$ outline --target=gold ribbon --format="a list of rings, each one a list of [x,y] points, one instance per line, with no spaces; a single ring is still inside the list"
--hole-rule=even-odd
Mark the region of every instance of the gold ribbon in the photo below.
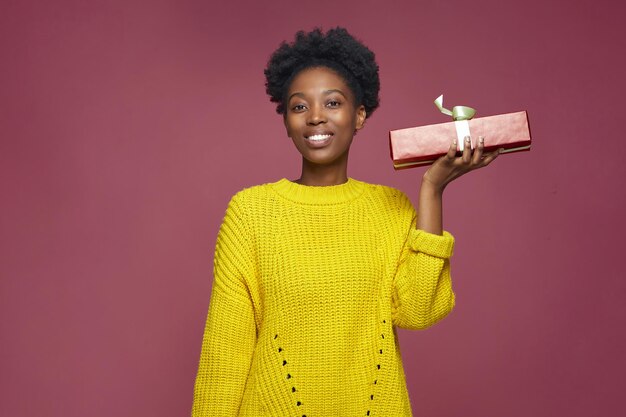
[[[442,113],[447,115],[452,116],[454,121],[469,120],[473,118],[476,112],[473,108],[465,106],[454,106],[451,111],[443,107],[443,94],[433,101],[435,104]]]

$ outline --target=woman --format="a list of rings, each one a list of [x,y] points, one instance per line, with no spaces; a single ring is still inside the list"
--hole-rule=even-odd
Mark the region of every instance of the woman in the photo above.
[[[353,138],[378,106],[378,69],[373,53],[341,27],[327,31],[299,32],[292,44],[283,43],[273,54],[265,71],[267,91],[283,118],[286,130],[302,157],[301,177],[292,181],[285,179],[244,189],[231,198],[216,244],[213,287],[195,388],[193,416],[297,416],[318,417],[343,416],[412,416],[395,328],[424,329],[446,316],[456,303],[451,286],[449,260],[453,248],[454,238],[442,229],[442,192],[449,182],[470,171],[488,165],[499,153],[483,154],[482,138],[475,152],[466,146],[462,156],[456,157],[457,143],[451,143],[449,153],[434,163],[422,177],[417,214],[407,196],[394,188],[357,181],[347,175],[348,155]]]

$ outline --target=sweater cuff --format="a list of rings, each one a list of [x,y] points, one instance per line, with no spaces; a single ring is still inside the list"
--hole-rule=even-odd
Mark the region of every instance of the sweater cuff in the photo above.
[[[454,237],[449,233],[443,230],[443,235],[438,235],[426,232],[420,229],[412,228],[409,234],[409,247],[416,252],[421,252],[433,256],[446,259],[451,257],[453,253],[454,243]]]

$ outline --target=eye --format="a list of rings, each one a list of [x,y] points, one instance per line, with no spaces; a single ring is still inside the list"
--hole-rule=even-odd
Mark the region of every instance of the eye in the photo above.
[[[300,112],[305,110],[306,108],[306,106],[302,104],[297,104],[293,106],[292,107],[292,111],[296,112]]]
[[[327,106],[331,108],[335,108],[340,106],[342,104],[337,100],[332,99],[327,102]]]

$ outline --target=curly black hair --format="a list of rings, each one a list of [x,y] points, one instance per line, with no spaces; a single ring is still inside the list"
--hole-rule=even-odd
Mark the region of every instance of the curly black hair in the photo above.
[[[379,105],[379,99],[378,95],[380,87],[378,68],[374,53],[362,43],[349,34],[345,28],[338,27],[328,30],[325,35],[318,27],[307,34],[303,31],[297,32],[293,43],[282,42],[280,46],[271,56],[264,72],[266,79],[266,92],[270,97],[270,101],[277,103],[276,112],[285,116],[286,94],[293,79],[302,70],[315,67],[327,67],[338,73],[345,81],[354,94],[357,105],[363,105],[366,112],[366,118],[370,116]]]

